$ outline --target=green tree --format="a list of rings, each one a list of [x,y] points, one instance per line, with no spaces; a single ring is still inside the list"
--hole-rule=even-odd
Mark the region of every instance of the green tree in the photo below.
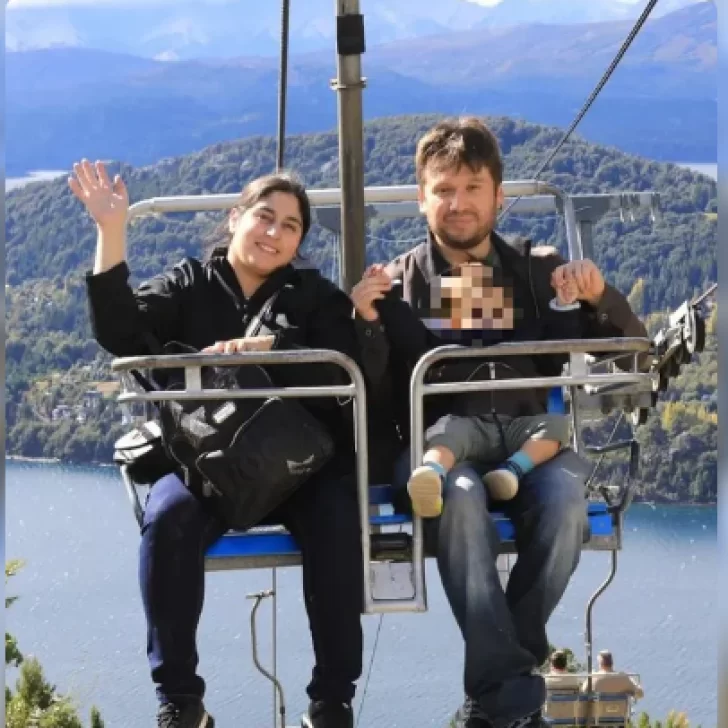
[[[639,715],[637,719],[630,722],[630,728],[691,728],[690,723],[685,713],[672,710],[668,714],[664,723],[659,720],[652,720],[649,715],[643,712]],[[701,728],[699,725],[697,728]]]
[[[6,631],[5,639],[6,645],[6,666],[10,666],[19,667],[23,660],[23,657],[18,648],[16,639]],[[23,564],[21,560],[15,560],[7,562],[5,568],[6,584],[11,576],[14,576],[22,568]],[[6,610],[16,601],[17,597],[11,596],[5,598]]]
[[[5,714],[5,728],[84,728],[70,697],[58,693],[55,686],[46,681],[39,661],[34,657],[24,658],[18,648],[16,639],[6,631],[6,666],[20,667],[20,674],[16,682],[15,692],[6,687]],[[5,563],[6,584],[9,578],[17,574],[23,565],[22,561],[16,560]],[[94,706],[91,710],[90,721],[90,728],[105,728],[98,709]],[[16,601],[16,596],[6,597],[6,609]]]

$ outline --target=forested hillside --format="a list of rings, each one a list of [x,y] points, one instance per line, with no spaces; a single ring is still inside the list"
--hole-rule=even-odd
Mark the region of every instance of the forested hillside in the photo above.
[[[77,461],[108,461],[112,441],[123,431],[119,408],[114,404],[105,364],[109,361],[90,338],[82,278],[92,262],[95,228],[68,190],[64,180],[30,185],[7,195],[6,236],[7,286],[7,397],[8,453],[27,456],[61,457]],[[669,164],[657,163],[577,140],[566,145],[543,178],[573,193],[653,190],[661,194],[663,213],[653,224],[646,214],[631,222],[611,213],[595,227],[595,258],[609,280],[626,293],[633,291],[633,299],[642,314],[655,314],[673,308],[717,279],[716,248],[716,185],[712,180]],[[661,406],[644,428],[646,493],[650,498],[714,500],[716,423],[711,398],[715,391],[715,351],[703,353],[698,364],[689,366],[666,397],[676,401]],[[122,168],[133,201],[159,195],[235,192],[249,179],[273,169],[275,146],[271,138],[254,138],[214,146],[188,156],[162,161],[146,168]],[[189,214],[139,220],[130,230],[130,263],[137,282],[186,255],[199,255],[220,214]],[[416,140],[436,119],[433,115],[381,119],[366,125],[366,185],[413,184],[413,157]],[[560,130],[503,118],[489,119],[503,146],[508,179],[528,178],[562,135]],[[338,149],[335,133],[295,136],[287,142],[287,163],[312,187],[338,187]],[[368,260],[390,259],[424,233],[421,219],[370,224],[367,242]],[[535,217],[511,214],[501,230],[506,234],[523,234],[565,250],[562,224],[556,215]],[[335,242],[332,235],[315,226],[305,246],[305,255],[329,274],[336,270]],[[665,441],[675,451],[668,461],[664,456]],[[618,477],[619,466],[610,466],[610,477]]]

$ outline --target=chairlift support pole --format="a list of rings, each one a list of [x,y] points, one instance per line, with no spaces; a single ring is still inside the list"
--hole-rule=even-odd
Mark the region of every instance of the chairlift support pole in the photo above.
[[[338,107],[339,170],[341,194],[341,223],[339,284],[348,293],[361,278],[365,264],[364,232],[365,228],[364,186],[363,122],[362,90],[366,84],[361,75],[361,56],[365,50],[364,27],[359,0],[336,0],[337,26],[337,78],[332,81],[332,88],[337,92]]]

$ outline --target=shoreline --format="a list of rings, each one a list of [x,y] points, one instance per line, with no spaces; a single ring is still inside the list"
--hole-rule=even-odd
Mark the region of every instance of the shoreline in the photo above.
[[[32,457],[17,455],[11,455],[5,454],[5,461],[34,464],[44,464],[65,465],[71,467],[117,467],[113,462],[96,462],[92,461],[84,462],[73,462],[64,460],[59,458]]]
[[[13,455],[5,454],[5,461],[37,463],[44,464],[61,464],[64,462],[59,458],[30,457],[18,455]]]
[[[24,463],[37,464],[46,464],[65,465],[71,467],[118,467],[112,462],[92,462],[76,463],[68,462],[58,458],[40,458],[6,454],[5,461]],[[636,495],[632,502],[635,504],[655,506],[680,507],[697,507],[714,508],[718,506],[717,501],[711,502],[669,501],[659,502],[652,499],[642,499]]]

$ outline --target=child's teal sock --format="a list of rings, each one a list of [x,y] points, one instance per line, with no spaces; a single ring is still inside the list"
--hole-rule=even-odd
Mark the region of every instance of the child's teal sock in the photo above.
[[[430,461],[426,461],[423,465],[432,469],[439,474],[442,480],[444,481],[447,475],[447,470],[439,463]]]
[[[518,451],[506,460],[504,467],[511,471],[520,479],[532,470],[535,466],[531,458],[524,451]]]

